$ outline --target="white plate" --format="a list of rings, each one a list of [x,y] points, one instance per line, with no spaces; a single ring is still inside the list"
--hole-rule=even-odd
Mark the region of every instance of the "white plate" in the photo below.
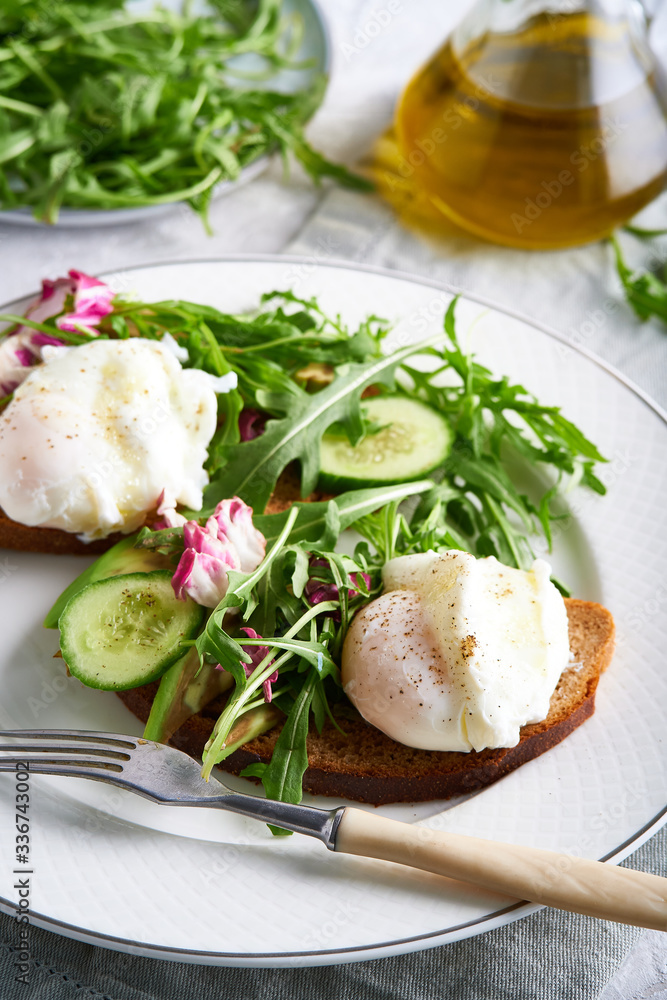
[[[295,63],[311,62],[311,65],[293,69],[281,69],[269,78],[258,82],[256,87],[289,93],[308,88],[317,75],[330,72],[330,41],[322,14],[316,0],[283,0],[283,8],[286,16],[295,16],[301,19],[303,35],[298,49],[293,58]],[[154,219],[182,206],[182,201],[134,208],[104,209],[62,208],[56,225],[62,228],[84,228],[120,225]],[[234,181],[225,181],[216,186],[214,193],[215,199],[229,193],[260,175],[269,166],[270,158],[268,154],[249,164]],[[30,207],[0,211],[0,223],[24,226],[41,226],[46,225],[35,218]],[[260,72],[263,68],[261,61],[251,53],[236,58],[233,65],[242,72]],[[129,0],[132,8],[152,8],[154,0]],[[181,9],[181,0],[162,0],[162,6],[173,9]],[[239,78],[239,85],[251,85]]]
[[[331,854],[303,837],[272,839],[262,826],[222,813],[161,807],[95,782],[34,777],[31,798],[34,870],[31,903],[34,922],[63,934],[128,952],[206,963],[248,966],[291,966],[329,964],[409,952],[470,936],[524,916],[537,907],[397,866]],[[564,742],[477,795],[457,802],[380,808],[380,812],[443,829],[599,858],[622,859],[665,822],[667,675],[664,669],[667,542],[667,431],[664,415],[619,375],[550,332],[473,299],[461,299],[457,308],[458,328],[486,365],[523,383],[543,401],[557,404],[592,437],[611,460],[602,473],[610,489],[605,499],[577,490],[568,498],[572,515],[557,535],[553,564],[579,597],[601,601],[613,611],[618,625],[618,651],[598,690],[596,714]],[[418,339],[437,328],[452,293],[443,287],[407,276],[344,265],[319,266],[308,259],[250,259],[169,264],[140,268],[110,276],[116,287],[131,289],[148,301],[178,296],[235,311],[254,307],[263,291],[292,287],[302,296],[318,295],[323,306],[353,322],[372,312],[397,320],[393,343]],[[55,634],[42,630],[39,624],[54,598],[82,566],[82,559],[9,553],[2,566],[3,643],[0,652],[0,687],[3,692],[0,726],[29,728],[68,727],[139,733],[141,726],[114,695],[88,689],[64,677]],[[3,863],[0,870],[1,907],[13,913],[13,778],[0,776]]]

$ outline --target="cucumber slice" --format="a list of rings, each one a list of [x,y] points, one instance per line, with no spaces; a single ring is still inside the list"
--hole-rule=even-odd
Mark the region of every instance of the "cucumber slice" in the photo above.
[[[362,400],[368,418],[383,427],[379,432],[369,434],[358,444],[353,446],[344,434],[327,433],[323,436],[320,451],[320,487],[332,491],[416,480],[427,475],[442,464],[449,454],[454,436],[449,424],[437,411],[423,402],[403,396],[389,395]]]
[[[185,651],[180,642],[197,636],[205,615],[205,609],[188,598],[185,602],[177,600],[173,592],[170,571],[156,571],[148,573],[131,573],[91,583],[72,597],[66,606],[59,620],[62,655],[71,673],[88,686],[106,690],[122,690],[142,685],[160,677]]]

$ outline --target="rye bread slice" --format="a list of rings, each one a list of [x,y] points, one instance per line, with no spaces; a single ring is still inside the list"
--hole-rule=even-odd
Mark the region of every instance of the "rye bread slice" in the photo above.
[[[87,543],[80,541],[75,534],[57,529],[26,525],[13,521],[0,508],[0,548],[22,551],[61,555],[97,555],[103,553],[124,536],[115,534],[103,539]]]
[[[328,722],[320,735],[312,726],[308,739],[309,767],[304,774],[304,791],[375,804],[443,799],[483,788],[554,746],[593,714],[595,693],[600,675],[610,663],[614,645],[614,623],[611,613],[599,604],[566,598],[572,664],[566,668],[551,699],[549,716],[542,722],[522,727],[520,742],[513,748],[463,752],[441,752],[420,750],[401,745],[364,721],[348,702],[336,709],[344,735]],[[223,703],[219,698],[189,720],[174,734],[171,744],[195,757],[200,757]],[[250,763],[269,760],[281,727],[277,727],[248,743],[220,764],[222,769],[236,775]],[[117,694],[142,722],[147,719],[158,682]]]

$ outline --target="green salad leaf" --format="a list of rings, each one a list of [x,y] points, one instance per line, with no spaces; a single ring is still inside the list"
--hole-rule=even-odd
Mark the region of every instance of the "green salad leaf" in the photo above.
[[[652,316],[655,316],[667,323],[667,283],[657,274],[649,270],[637,273],[633,272],[626,263],[619,242],[613,235],[611,239],[613,248],[617,272],[623,286],[627,300],[640,320],[645,321]],[[662,235],[662,230],[640,230],[635,227],[628,227],[631,232],[642,237],[648,237]]]
[[[340,533],[359,521],[363,517],[390,503],[400,502],[409,497],[421,494],[433,485],[429,479],[407,483],[345,492],[335,498],[335,503],[328,501],[296,504],[300,509],[298,523],[294,525],[290,535],[290,542],[305,542],[333,547],[337,541]],[[289,511],[280,513],[254,516],[253,522],[266,538],[268,546],[272,546],[284,527]],[[327,534],[327,515],[334,509],[336,514],[336,529]]]
[[[430,350],[438,365],[428,373],[411,366],[403,365],[407,391],[413,392],[449,418],[455,434],[454,445],[444,465],[440,482],[425,494],[413,520],[412,530],[438,530],[458,546],[481,556],[493,555],[508,565],[526,568],[534,557],[530,537],[541,532],[551,546],[552,503],[563,479],[579,481],[602,495],[606,488],[593,472],[596,463],[606,461],[594,444],[554,406],[541,405],[523,386],[499,378],[462,350],[455,331],[455,300],[449,305],[444,323],[446,341],[443,348]],[[524,466],[541,466],[555,477],[539,499],[532,499],[519,489],[508,459],[516,456]],[[454,370],[459,379],[453,384],[441,376]]]
[[[326,79],[320,75],[304,90],[289,94],[268,87],[272,73],[283,67],[292,67],[300,38],[299,19],[284,17],[278,0],[211,0],[207,17],[186,0],[178,13],[161,6],[136,11],[124,0],[57,0],[5,0],[0,11],[0,206],[6,209],[29,206],[38,220],[55,223],[61,207],[114,209],[187,201],[205,220],[215,186],[238,177],[243,168],[270,151],[291,152],[316,182],[325,176],[352,187],[369,188],[369,183],[320,155],[307,143],[302,130],[323,98]],[[238,66],[238,57],[250,55],[258,61],[258,70],[252,76]]]
[[[302,783],[303,775],[308,767],[307,738],[310,722],[310,711],[318,680],[316,672],[312,671],[308,676],[297,696],[277,740],[270,763],[263,766],[261,771],[254,770],[254,775],[260,776],[268,798],[284,802],[299,803],[302,798]],[[281,828],[270,825],[272,832],[277,835],[290,834]]]
[[[334,423],[341,423],[350,429],[350,437],[353,443],[363,438],[364,428],[361,412],[361,392],[372,384],[393,385],[395,369],[412,355],[427,348],[440,339],[439,335],[422,344],[412,345],[362,365],[348,364],[329,386],[312,396],[304,392],[292,398],[289,416],[279,421],[270,421],[262,435],[254,440],[229,448],[223,469],[205,491],[204,505],[211,508],[223,497],[238,495],[254,508],[263,510],[281,473],[290,462],[298,459],[301,464],[301,495],[308,496],[315,487],[319,472],[319,443],[324,432]]]

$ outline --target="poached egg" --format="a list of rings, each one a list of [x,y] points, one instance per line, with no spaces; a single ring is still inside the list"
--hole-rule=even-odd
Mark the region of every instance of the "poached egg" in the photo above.
[[[517,745],[521,726],[545,719],[551,696],[570,658],[567,612],[561,595],[550,580],[550,566],[538,558],[528,572],[505,566],[492,557],[478,559],[468,553],[456,550],[402,556],[387,562],[383,571],[384,593],[357,613],[346,636],[342,656],[342,677],[345,693],[366,720],[396,741],[421,750],[466,751]]]
[[[197,510],[202,506],[202,490],[209,480],[204,464],[217,421],[217,392],[228,391],[236,386],[236,375],[218,378],[196,369],[183,369],[169,344],[140,338],[121,340],[98,340],[78,346],[44,348],[45,359],[16,390],[13,399],[0,416],[0,506],[10,518],[25,525],[57,528],[78,534],[85,541],[104,537],[116,531],[128,533],[139,527],[163,491],[177,502]]]

